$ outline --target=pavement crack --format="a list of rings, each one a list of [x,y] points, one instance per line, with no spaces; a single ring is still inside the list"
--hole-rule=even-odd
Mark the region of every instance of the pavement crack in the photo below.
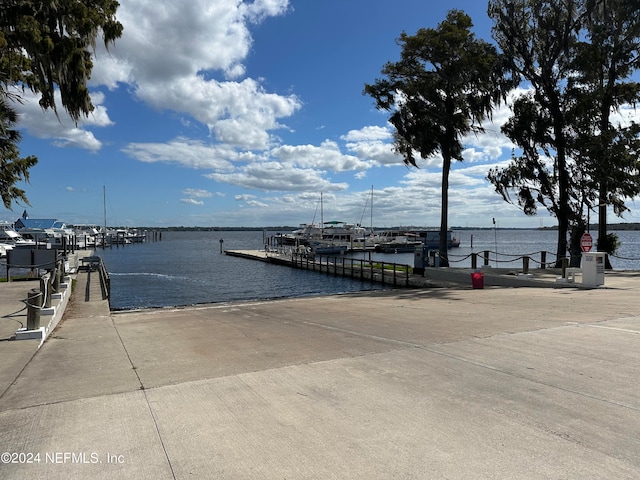
[[[112,316],[111,318],[112,324],[117,334],[121,344],[136,376],[140,385],[140,389],[143,395],[152,420],[154,425],[155,430],[163,451],[173,478],[174,480],[177,478],[168,452],[161,433],[160,430],[158,420],[154,412],[149,399],[146,387],[143,383],[136,366],[135,366],[117,327]]]

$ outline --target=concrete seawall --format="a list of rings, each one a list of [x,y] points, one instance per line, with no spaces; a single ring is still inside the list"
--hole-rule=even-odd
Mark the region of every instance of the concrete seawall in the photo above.
[[[397,265],[397,271],[392,269],[394,264],[387,263],[385,268],[381,268],[382,262],[370,262],[365,260],[342,257],[320,256],[312,260],[261,250],[226,250],[227,255],[258,261],[277,264],[291,268],[300,268],[326,274],[362,279],[397,287],[420,288],[447,287],[454,286],[459,288],[472,286],[471,276],[472,272],[481,272],[484,286],[556,288],[569,288],[590,289],[594,287],[573,281],[569,282],[562,278],[562,271],[558,269],[533,269],[526,275],[513,269],[502,269],[432,268],[426,268],[423,275],[412,274],[408,265]],[[370,268],[367,264],[376,265]]]

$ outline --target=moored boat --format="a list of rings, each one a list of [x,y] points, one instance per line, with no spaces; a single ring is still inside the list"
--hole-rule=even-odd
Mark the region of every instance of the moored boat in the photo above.
[[[387,253],[414,252],[416,247],[425,246],[430,249],[439,249],[440,235],[439,230],[421,229],[410,229],[405,230],[399,229],[392,229],[381,232],[378,237],[378,242],[375,248],[377,252]],[[453,236],[453,232],[450,229],[447,233],[447,245],[449,249],[460,246],[460,240]]]
[[[36,245],[36,242],[30,239],[24,238],[15,228],[14,224],[7,222],[0,222],[0,244],[6,247],[4,251],[19,247],[32,247]]]

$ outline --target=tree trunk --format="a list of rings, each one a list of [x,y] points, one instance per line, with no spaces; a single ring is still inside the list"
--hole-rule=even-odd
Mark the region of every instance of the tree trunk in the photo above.
[[[553,127],[556,140],[556,147],[558,178],[558,205],[556,214],[558,221],[558,239],[556,255],[556,268],[562,267],[562,259],[566,257],[567,251],[567,235],[569,227],[570,210],[569,199],[569,173],[567,172],[566,153],[566,138],[563,128],[565,123],[563,114],[560,109],[560,101],[555,97],[552,102],[553,122]]]
[[[571,229],[570,246],[570,261],[569,266],[579,268],[580,266],[582,256],[581,239],[586,230],[585,226],[582,223],[577,225],[573,225]]]
[[[440,267],[449,267],[448,254],[448,238],[447,234],[448,228],[448,196],[449,174],[451,163],[451,159],[449,155],[443,152],[443,162],[441,194],[441,218],[439,238],[439,245]]]
[[[607,208],[606,201],[608,186],[607,188],[606,180],[603,179],[600,185],[598,210],[599,214],[598,227],[598,245],[609,245],[606,241],[607,237]],[[606,252],[605,259],[605,269],[611,270],[612,268],[608,254],[610,252]]]

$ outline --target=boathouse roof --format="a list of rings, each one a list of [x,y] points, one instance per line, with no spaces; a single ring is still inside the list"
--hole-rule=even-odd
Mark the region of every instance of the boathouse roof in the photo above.
[[[54,228],[60,228],[63,224],[62,222],[58,222],[57,219],[39,219],[23,218],[19,218],[15,223],[16,230],[19,230],[23,228],[35,228],[39,229]]]

